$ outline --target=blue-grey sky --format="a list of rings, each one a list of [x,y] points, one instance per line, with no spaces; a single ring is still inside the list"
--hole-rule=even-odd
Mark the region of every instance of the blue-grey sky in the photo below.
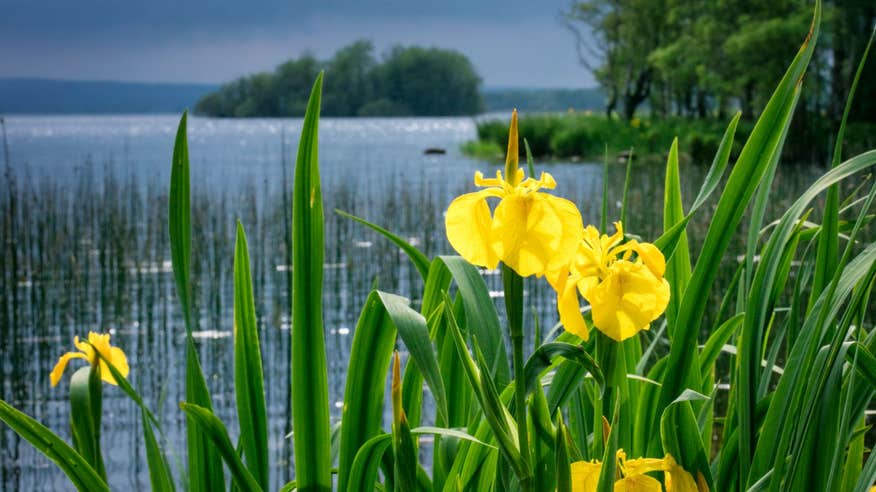
[[[488,87],[593,87],[593,77],[577,62],[573,36],[559,23],[558,16],[571,0],[322,0],[0,0],[0,77],[35,77],[163,82],[221,82],[255,71],[271,69],[282,61],[308,51],[327,59],[336,49],[360,38],[372,39],[379,54],[394,44],[435,46],[455,49],[469,56]]]

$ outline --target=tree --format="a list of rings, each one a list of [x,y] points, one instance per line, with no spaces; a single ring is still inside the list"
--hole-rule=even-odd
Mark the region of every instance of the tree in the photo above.
[[[649,98],[656,70],[648,56],[661,44],[665,25],[666,7],[665,0],[587,0],[575,3],[562,16],[563,23],[575,36],[579,61],[593,73],[607,95],[606,113],[610,117],[620,103],[623,118],[631,120],[639,106]]]
[[[372,42],[361,40],[341,49],[328,62],[322,62],[309,54],[283,63],[272,73],[259,73],[238,79],[222,86],[219,91],[207,95],[198,102],[196,109],[198,113],[221,117],[288,116],[299,116],[304,114],[312,82],[319,70],[326,69],[322,113],[327,116],[461,115],[481,112],[483,105],[480,89],[480,79],[467,58],[458,52],[434,48],[398,47],[391,50],[378,65],[374,58]]]

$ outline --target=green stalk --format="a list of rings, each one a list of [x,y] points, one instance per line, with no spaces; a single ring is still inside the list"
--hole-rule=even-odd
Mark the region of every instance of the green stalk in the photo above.
[[[515,404],[515,418],[518,428],[518,444],[520,453],[528,470],[531,462],[529,449],[526,410],[526,387],[524,380],[523,333],[522,327],[523,315],[523,277],[503,263],[502,272],[506,311],[510,336],[512,344],[512,358],[514,374],[515,388],[514,400]],[[522,491],[532,490],[531,477],[519,477]]]

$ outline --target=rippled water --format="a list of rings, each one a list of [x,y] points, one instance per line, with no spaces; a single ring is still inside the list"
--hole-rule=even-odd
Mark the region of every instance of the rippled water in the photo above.
[[[184,462],[184,422],[176,404],[183,398],[184,332],[175,298],[166,233],[166,194],[177,116],[48,116],[6,118],[12,173],[2,186],[3,248],[0,318],[2,338],[2,397],[67,438],[68,432],[67,379],[52,389],[47,375],[60,354],[72,348],[72,337],[93,330],[110,331],[128,354],[132,381],[161,418],[176,460]],[[190,118],[189,129],[194,215],[193,270],[198,327],[195,335],[217,413],[236,435],[232,350],[232,264],[234,219],[241,218],[249,236],[267,385],[273,485],[291,479],[289,419],[288,193],[301,120],[221,120]],[[474,123],[466,118],[326,119],[321,121],[319,149],[326,214],[325,319],[333,418],[339,416],[347,358],[358,314],[371,285],[409,297],[416,305],[421,283],[415,270],[398,250],[377,235],[331,212],[337,207],[389,227],[430,254],[450,252],[443,235],[442,212],[454,195],[470,189],[473,171],[492,172],[491,166],[460,155],[459,143],[474,137]],[[137,410],[115,387],[105,387],[104,451],[111,488],[143,489],[148,481]],[[53,465],[3,427],[0,482],[5,490],[66,489],[66,479]],[[554,173],[566,196],[576,198],[585,213],[595,209],[601,188],[601,166],[553,163],[542,167]],[[541,285],[533,285],[529,297],[547,326],[556,322],[551,297]],[[445,147],[447,155],[424,156],[426,147]],[[488,275],[487,279],[498,293],[498,279]]]
[[[174,292],[167,235],[167,187],[177,116],[14,116],[6,119],[10,161],[0,191],[0,396],[68,439],[67,380],[51,389],[47,375],[60,354],[72,348],[72,338],[92,330],[109,331],[128,354],[132,381],[163,422],[173,463],[185,463],[184,421],[177,405],[184,395],[184,330]],[[247,229],[266,377],[273,488],[293,477],[289,431],[289,193],[300,120],[218,120],[193,117],[188,121],[193,191],[193,256],[194,306],[197,322],[196,341],[217,413],[236,437],[232,349],[232,278],[234,221],[239,218]],[[332,417],[338,419],[350,346],[358,315],[371,286],[406,296],[416,307],[422,281],[402,253],[376,234],[331,212],[339,208],[384,225],[431,255],[451,253],[444,237],[442,212],[453,197],[472,188],[473,171],[495,172],[496,166],[460,155],[459,143],[475,137],[474,121],[467,118],[401,118],[397,119],[322,119],[319,148],[326,215],[326,240],[324,306]],[[116,388],[105,386],[103,448],[112,489],[147,489],[148,478],[137,408]],[[3,490],[66,490],[70,488],[61,472],[8,429],[0,425],[0,483]],[[626,230],[652,240],[662,227],[662,166],[634,166]],[[602,191],[602,165],[552,162],[536,165],[556,176],[559,193],[577,203],[587,222],[597,221]],[[767,217],[775,218],[791,198],[812,181],[819,170],[798,168],[778,174]],[[526,298],[544,328],[555,324],[554,298],[542,281],[527,281]],[[686,163],[682,168],[683,193],[687,204],[694,197],[705,174],[705,167]],[[610,220],[618,219],[624,168],[612,165],[609,172]],[[708,210],[688,225],[694,253],[708,226]],[[500,280],[495,274],[484,275],[501,305]],[[427,147],[445,147],[447,155],[423,155]]]

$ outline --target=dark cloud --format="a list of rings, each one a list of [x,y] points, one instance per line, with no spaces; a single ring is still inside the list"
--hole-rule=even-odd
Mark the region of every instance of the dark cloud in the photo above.
[[[141,1],[96,0],[78,1],[0,0],[0,77],[27,76],[165,81],[219,82],[253,71],[270,69],[283,60],[310,51],[325,58],[340,47],[358,38],[372,39],[379,51],[396,44],[418,44],[454,48],[469,56],[489,86],[592,86],[592,79],[576,62],[572,38],[560,25],[556,18],[568,1],[514,2],[457,0],[433,1],[374,0],[275,1],[245,2],[237,0]]]

